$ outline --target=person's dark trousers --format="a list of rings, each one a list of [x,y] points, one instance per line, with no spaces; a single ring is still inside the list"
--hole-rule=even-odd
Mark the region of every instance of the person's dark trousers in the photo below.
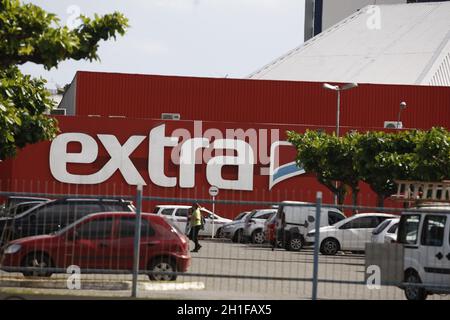
[[[201,227],[202,226],[194,226],[192,229],[192,241],[193,241],[195,245],[194,252],[198,251],[201,247],[201,246],[198,241],[198,234]]]

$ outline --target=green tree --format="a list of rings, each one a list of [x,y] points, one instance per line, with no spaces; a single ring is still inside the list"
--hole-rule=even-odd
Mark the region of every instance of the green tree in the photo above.
[[[384,207],[384,200],[396,192],[397,188],[394,180],[399,179],[410,180],[415,170],[417,163],[415,152],[416,145],[422,138],[424,132],[415,130],[413,131],[404,131],[392,133],[380,132],[367,132],[358,136],[355,142],[355,152],[354,163],[364,182],[366,182],[377,195],[377,206]]]
[[[413,171],[411,174],[413,180],[426,181],[440,181],[450,179],[450,133],[443,128],[432,128],[432,129],[423,134],[420,139],[417,140],[415,151],[415,157],[414,159],[415,163]]]
[[[377,205],[383,208],[385,199],[395,193],[397,189],[396,180],[440,181],[450,179],[450,134],[445,128],[433,128],[428,131],[416,130],[392,132],[381,132],[351,133],[339,138],[333,135],[311,131],[301,134],[294,132],[288,132],[288,139],[297,149],[297,164],[304,167],[306,171],[315,173],[320,182],[337,195],[339,204],[343,203],[347,191],[346,186],[352,188],[353,204],[357,205],[357,195],[359,191],[359,181],[361,180],[368,184],[377,195]],[[338,187],[334,184],[339,180]]]
[[[303,167],[307,171],[315,174],[319,182],[325,186],[338,197],[338,204],[343,204],[349,187],[352,191],[352,199],[355,206],[357,203],[357,197],[359,190],[359,184],[360,176],[354,165],[353,157],[355,153],[354,138],[355,133],[348,134],[343,137],[339,137],[320,132],[306,130],[305,135],[291,131],[288,132],[288,140],[298,149],[296,161],[298,165]]]
[[[57,66],[61,62],[69,59],[94,61],[99,59],[97,52],[101,40],[115,39],[117,35],[124,35],[129,22],[122,14],[117,12],[101,16],[95,15],[93,19],[84,16],[80,17],[82,23],[77,27],[71,30],[65,26],[61,26],[59,19],[54,15],[33,4],[23,4],[18,0],[0,0],[0,138],[0,160],[14,156],[17,148],[21,148],[28,144],[51,139],[57,134],[57,120],[47,117],[44,113],[54,107],[49,93],[45,88],[46,81],[42,79],[34,79],[21,73],[18,66],[30,62],[42,65],[48,70]]]

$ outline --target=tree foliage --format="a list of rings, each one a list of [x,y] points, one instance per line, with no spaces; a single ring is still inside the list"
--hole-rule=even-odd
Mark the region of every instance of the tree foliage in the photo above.
[[[316,174],[319,181],[340,197],[338,203],[342,203],[345,192],[334,187],[333,181],[340,181],[340,186],[345,185],[350,187],[354,196],[352,203],[356,204],[355,196],[359,190],[357,181],[365,181],[378,196],[378,205],[383,206],[384,200],[398,190],[394,180],[442,181],[450,178],[450,133],[443,128],[433,128],[428,131],[416,130],[392,132],[382,132],[350,133],[341,138],[331,135],[309,131],[303,134],[288,131],[288,140],[295,145],[298,151],[297,156],[297,163],[303,166],[305,170]]]
[[[30,62],[42,65],[48,70],[57,66],[60,62],[70,59],[80,60],[85,59],[91,61],[99,59],[97,52],[100,40],[107,40],[124,34],[128,25],[127,19],[121,14],[116,12],[102,16],[95,15],[93,19],[84,16],[80,17],[82,23],[77,27],[71,30],[65,26],[61,26],[60,22],[56,15],[47,12],[41,8],[32,4],[23,4],[17,0],[0,0],[0,132],[1,136],[0,151],[0,160],[15,155],[16,147],[21,148],[28,144],[34,143],[44,140],[52,139],[57,134],[57,122],[43,114],[54,106],[45,87],[46,80],[40,79],[34,79],[21,73],[17,66]]]
[[[354,195],[354,200],[356,204],[356,196],[359,190],[359,182],[360,178],[358,173],[355,169],[353,160],[354,154],[354,147],[353,140],[345,137],[338,137],[334,135],[327,135],[326,133],[307,130],[305,134],[299,134],[292,131],[288,132],[288,140],[296,147],[298,152],[296,161],[298,165],[303,167],[307,172],[311,172],[315,174],[319,182],[325,186],[338,197],[338,204],[343,204],[348,188],[351,188]]]
[[[394,179],[409,179],[412,175],[415,164],[414,152],[417,142],[422,134],[420,131],[406,131],[397,133],[375,132],[368,132],[355,136],[356,151],[355,158],[355,165],[361,176],[363,181],[367,183],[378,196],[378,206],[382,206],[384,199],[393,194],[397,189]]]
[[[416,165],[414,169],[413,176],[414,180],[425,181],[442,181],[450,178],[450,133],[443,128],[434,128],[424,134],[424,136],[417,143],[415,151],[416,159]]]

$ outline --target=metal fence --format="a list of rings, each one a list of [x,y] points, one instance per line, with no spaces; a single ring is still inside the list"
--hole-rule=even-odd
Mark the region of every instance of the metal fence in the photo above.
[[[229,299],[405,299],[404,287],[420,297],[432,292],[443,293],[450,292],[450,228],[448,207],[427,207],[428,216],[420,216],[424,209],[378,208],[363,206],[339,206],[323,203],[322,195],[319,191],[315,202],[284,202],[207,199],[179,196],[155,197],[139,188],[123,194],[110,192],[113,196],[100,193],[87,195],[63,194],[45,188],[45,192],[0,192],[0,197],[38,197],[58,200],[51,206],[46,202],[31,204],[29,208],[6,208],[0,221],[2,243],[0,281],[0,288],[36,288],[67,293],[100,291],[129,297],[152,298]],[[234,221],[230,230],[224,230],[223,221],[206,210],[201,212],[207,219],[199,238],[201,249],[197,252],[191,252],[195,245],[184,235],[187,209],[193,202],[211,211],[213,205],[234,210],[243,206],[255,209],[241,221]],[[388,219],[399,217],[400,213],[409,218],[408,230],[402,230],[403,234],[395,232],[396,221]],[[340,211],[351,217],[355,211],[362,213],[383,213],[387,215],[374,214],[347,222],[340,217]],[[141,213],[143,207],[155,207],[154,214]],[[448,299],[450,295],[430,295],[431,299]],[[374,234],[374,228],[384,223],[386,228]],[[117,213],[87,215],[93,212],[113,212]],[[403,237],[403,244],[397,244],[397,237]],[[235,237],[236,232],[242,232],[240,237]],[[133,207],[126,201],[133,201]]]

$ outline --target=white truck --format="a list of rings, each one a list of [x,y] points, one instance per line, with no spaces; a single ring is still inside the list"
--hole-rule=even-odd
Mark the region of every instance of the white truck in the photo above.
[[[396,198],[407,201],[413,200],[417,203],[413,209],[403,212],[400,219],[397,238],[398,242],[402,244],[404,249],[404,284],[400,287],[404,289],[406,298],[410,300],[424,300],[430,294],[450,294],[450,181],[436,182],[396,181],[399,187]]]

